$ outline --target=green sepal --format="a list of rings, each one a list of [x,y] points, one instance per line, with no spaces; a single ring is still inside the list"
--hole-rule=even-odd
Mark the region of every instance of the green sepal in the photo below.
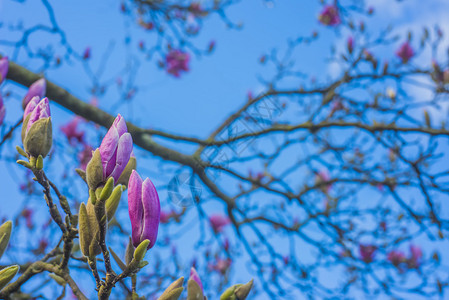
[[[22,124],[21,137],[22,143],[24,143],[26,131],[27,125],[29,121],[30,117],[31,114],[28,114],[24,120]],[[25,152],[26,154],[26,151]]]
[[[182,287],[181,287],[171,290],[166,294],[165,293],[158,298],[158,300],[178,300],[183,291],[184,288]]]
[[[107,200],[106,199],[105,207],[107,215],[108,221],[108,222],[111,221],[114,216],[119,204],[121,197],[123,190],[124,192],[124,187],[123,185],[119,185],[114,188],[114,189]]]
[[[220,300],[237,300],[237,298],[235,294],[235,290],[239,287],[243,285],[241,284],[237,284],[235,285],[234,285],[225,290],[221,296],[220,295]]]
[[[96,196],[94,190],[90,189],[89,192],[89,197],[90,201],[94,206],[96,203]]]
[[[12,230],[12,222],[10,221],[8,221],[6,222],[0,226],[0,258],[1,258],[7,247],[9,242]]]
[[[83,170],[79,168],[76,168],[75,170],[78,175],[83,179],[83,181],[87,183],[86,174],[87,173]]]
[[[125,255],[125,261],[126,265],[129,265],[131,262],[133,258],[135,249],[134,248],[131,237],[129,237],[129,242],[126,248]]]
[[[147,261],[143,260],[139,262],[138,269],[141,269],[148,265],[150,263]]]
[[[0,290],[1,290],[12,280],[19,270],[19,266],[18,265],[14,265],[0,270]]]
[[[126,265],[125,264],[119,257],[112,249],[112,248],[109,247],[109,251],[116,262],[122,271],[124,271],[126,269]]]
[[[99,198],[100,201],[106,201],[110,196],[114,188],[114,181],[113,177],[110,177],[106,182],[100,193]]]
[[[29,169],[32,169],[32,165],[28,162],[23,160],[18,160],[15,162]]]
[[[183,290],[182,286],[184,281],[184,277],[181,277],[175,281],[169,285],[169,286],[158,299],[159,300],[177,300],[181,294]]]
[[[19,146],[16,146],[16,149],[19,154],[27,158],[28,158],[28,156],[26,152]]]
[[[117,181],[117,184],[121,184],[125,186],[128,186],[128,183],[132,170],[136,170],[137,164],[136,158],[132,156],[131,156],[125,168],[121,174]]]
[[[38,170],[42,170],[44,165],[43,160],[42,154],[41,156],[40,154],[37,158],[36,163],[36,169]]]
[[[93,153],[92,157],[91,159],[87,165],[86,170],[86,180],[88,185],[90,189],[95,191],[99,185],[99,184],[103,182],[103,167],[101,159],[101,157],[99,149],[96,149]]]
[[[142,241],[137,247],[134,252],[134,259],[139,262],[143,259],[147,251],[147,248],[150,243],[150,240],[146,239],[147,240]]]
[[[197,282],[191,279],[188,280],[188,284],[187,291],[188,291],[187,300],[204,300],[203,292],[201,288]]]
[[[253,279],[250,279],[252,280],[245,284],[240,286],[241,287],[236,288],[235,292],[234,292],[238,300],[245,300],[250,292],[252,288],[253,284]]]

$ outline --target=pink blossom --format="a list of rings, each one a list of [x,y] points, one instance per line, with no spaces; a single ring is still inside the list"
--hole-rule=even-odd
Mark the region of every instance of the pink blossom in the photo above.
[[[389,252],[387,256],[388,261],[397,267],[398,266],[402,263],[406,261],[405,255],[401,251],[395,250],[393,250]]]
[[[366,245],[360,244],[359,246],[359,250],[361,258],[365,263],[370,263],[373,261],[377,247],[373,245]]]
[[[8,58],[6,57],[4,57],[0,59],[0,84],[5,80],[8,72],[9,65]]]
[[[410,245],[410,256],[408,260],[407,261],[408,267],[411,269],[415,269],[419,268],[422,262],[423,253],[420,247],[414,245]]]
[[[227,270],[228,270],[232,263],[232,261],[230,258],[224,259],[218,258],[215,263],[216,264],[208,266],[211,268],[211,269],[221,273],[221,274],[225,274]]]
[[[228,225],[230,222],[229,218],[222,215],[215,214],[215,215],[210,216],[209,219],[211,226],[215,233],[220,233],[226,225]]]
[[[413,49],[408,42],[404,42],[399,48],[396,52],[396,56],[400,58],[404,64],[408,62],[415,54]]]
[[[319,16],[319,20],[323,25],[330,26],[336,26],[342,23],[341,22],[341,21],[337,7],[333,5],[325,5]]]
[[[72,145],[76,144],[73,142],[77,141],[79,143],[83,143],[84,139],[84,136],[85,132],[83,131],[79,131],[77,127],[81,119],[78,117],[74,117],[71,121],[64,125],[60,127],[61,131],[64,133],[68,140],[71,145]]]
[[[176,77],[180,77],[182,71],[187,72],[189,71],[189,67],[190,55],[187,53],[180,50],[172,50],[166,55],[165,59],[165,63],[166,71],[170,74]]]

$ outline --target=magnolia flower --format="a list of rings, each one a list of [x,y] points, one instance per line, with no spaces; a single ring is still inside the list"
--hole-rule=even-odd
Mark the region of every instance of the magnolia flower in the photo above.
[[[131,156],[133,143],[131,135],[127,131],[126,123],[123,117],[119,114],[105,136],[99,148],[94,151],[91,159],[86,168],[86,178],[90,189],[95,189],[110,177],[114,178],[114,183],[116,183],[124,170]]]
[[[337,7],[333,5],[325,5],[319,16],[319,20],[323,25],[330,26],[335,26],[340,24],[341,22]]]
[[[6,111],[6,109],[4,105],[3,100],[0,94],[0,127],[3,123]]]
[[[7,57],[4,57],[0,59],[0,85],[6,78],[6,74],[7,76],[9,64],[8,59]]]
[[[24,145],[25,151],[33,157],[37,157],[41,154],[44,158],[49,152],[52,145],[52,129],[51,116],[49,102],[47,98],[44,98],[36,104],[35,99],[25,111],[22,128],[22,141]]]
[[[33,83],[29,88],[27,93],[23,99],[22,102],[22,108],[25,109],[33,97],[38,96],[39,100],[45,96],[46,88],[46,82],[44,78],[41,78]]]
[[[147,239],[150,241],[148,248],[149,249],[153,247],[156,241],[160,219],[160,203],[157,191],[152,182],[147,178],[143,181],[137,172],[133,170],[129,179],[128,194],[129,215],[130,217],[132,228],[132,237],[133,245],[136,247],[143,241]]]
[[[316,175],[315,180],[315,184],[317,185],[321,185],[322,183],[326,183],[330,181],[330,176],[328,171],[326,170],[320,170]],[[325,193],[328,193],[332,186],[333,185],[329,183],[321,186],[321,190]]]
[[[370,263],[373,261],[377,247],[373,245],[365,245],[361,244],[360,246],[359,244],[359,250],[361,258],[365,263]]]
[[[190,275],[189,280],[192,280],[196,282],[200,288],[202,292],[204,292],[202,283],[200,278],[197,272],[193,266],[190,271]]]
[[[400,58],[404,64],[408,62],[414,55],[415,54],[413,49],[408,42],[404,42],[396,52],[396,56]]]
[[[77,156],[79,163],[79,168],[85,171],[88,164],[92,157],[92,147],[86,144],[85,144],[83,148],[84,149],[80,151]]]
[[[172,75],[176,77],[180,77],[181,70],[186,72],[189,71],[189,67],[190,55],[187,53],[180,50],[171,50],[167,55],[165,59],[165,63],[167,72]]]
[[[229,217],[228,219],[227,217],[220,215],[216,214],[209,217],[209,219],[211,226],[215,233],[218,233],[222,231],[224,227],[230,223]]]

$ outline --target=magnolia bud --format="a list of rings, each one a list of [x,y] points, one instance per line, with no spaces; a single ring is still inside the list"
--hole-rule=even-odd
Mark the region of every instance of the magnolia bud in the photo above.
[[[10,221],[8,221],[6,222],[0,226],[0,258],[1,258],[7,247],[10,239],[12,228],[12,222]]]
[[[95,191],[99,184],[103,182],[103,167],[101,161],[101,157],[99,149],[96,149],[93,153],[92,157],[88,164],[87,163],[86,172],[86,177],[87,183],[90,189]]]
[[[100,247],[98,243],[99,227],[96,218],[95,214],[94,207],[91,201],[88,201],[87,206],[83,203],[81,204],[79,214],[79,227],[80,247],[83,255],[91,258],[101,253]]]
[[[204,300],[204,297],[203,292],[201,288],[197,282],[195,280],[189,279],[188,282],[188,288],[187,286],[188,291],[187,300]]]
[[[30,113],[23,116],[25,117],[22,128],[22,138],[25,150],[31,157],[37,157],[41,154],[44,158],[49,152],[52,145],[52,127],[49,103],[47,98],[43,98],[34,108]]]
[[[1,270],[0,271],[0,290],[8,284],[14,277],[17,273],[19,269],[19,266],[15,265],[8,267]]]
[[[46,82],[44,78],[41,78],[32,84],[29,88],[27,93],[24,98],[22,102],[22,106],[24,110],[33,97],[37,96],[41,98],[45,96],[46,88]]]
[[[237,299],[242,300],[246,299],[248,295],[252,288],[253,284],[253,278],[251,281],[239,287],[235,290],[235,294],[237,298]]]
[[[184,277],[181,277],[172,283],[163,293],[158,299],[159,300],[177,300],[180,296],[183,290],[182,284],[183,286]]]

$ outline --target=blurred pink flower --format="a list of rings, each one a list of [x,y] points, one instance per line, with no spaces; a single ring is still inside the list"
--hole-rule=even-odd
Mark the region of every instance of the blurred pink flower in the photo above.
[[[373,261],[377,247],[373,245],[366,245],[360,244],[359,246],[359,250],[361,258],[365,263],[370,263]]]
[[[347,41],[347,48],[349,53],[351,54],[353,52],[354,48],[354,40],[352,36],[350,36]]]
[[[315,180],[315,184],[318,185],[322,184],[330,181],[330,176],[328,171],[326,170],[320,170],[316,175]],[[322,191],[326,193],[328,193],[332,186],[332,184],[325,184],[325,185],[321,187]]]
[[[4,105],[3,100],[0,94],[0,127],[3,123],[6,112],[6,109]]]
[[[404,64],[408,62],[415,54],[413,49],[408,42],[404,42],[399,48],[396,52],[396,56],[400,58]]]
[[[420,247],[414,245],[410,245],[410,256],[408,260],[407,261],[408,267],[411,269],[415,269],[419,268],[422,262],[423,253]]]
[[[342,23],[338,12],[338,8],[336,6],[332,5],[325,5],[319,16],[319,20],[323,25],[330,26],[336,26]]]
[[[215,233],[220,233],[226,225],[228,225],[230,222],[229,218],[222,215],[215,214],[215,215],[210,216],[209,219],[211,226]]]
[[[85,132],[83,131],[78,131],[78,127],[77,129],[78,124],[81,120],[82,119],[78,117],[74,117],[71,121],[64,125],[60,127],[61,130],[67,138],[70,144],[74,145],[76,141],[79,143],[83,143],[84,141],[84,136]]]
[[[178,78],[180,75],[182,71],[187,72],[189,71],[189,67],[190,55],[187,53],[180,50],[172,50],[166,55],[165,59],[165,63],[166,71],[170,74]]]
[[[387,254],[387,258],[390,263],[397,267],[398,266],[402,263],[406,261],[406,258],[404,254],[400,251],[396,250],[392,250]]]
[[[86,47],[86,49],[84,50],[82,58],[85,60],[90,59],[91,55],[91,49],[90,47]]]

